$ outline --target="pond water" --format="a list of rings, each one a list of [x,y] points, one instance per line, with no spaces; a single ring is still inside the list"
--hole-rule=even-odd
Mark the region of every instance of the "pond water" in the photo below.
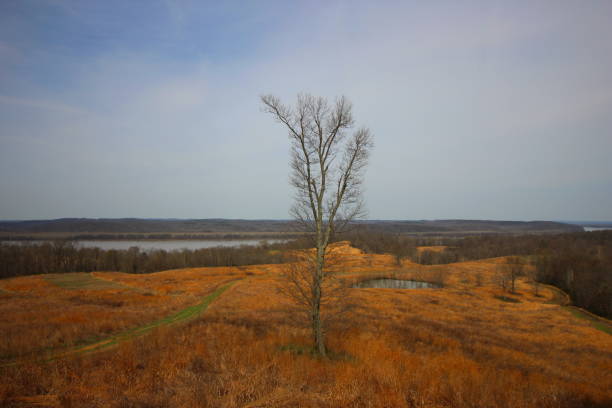
[[[373,279],[364,281],[358,283],[353,286],[355,288],[380,288],[403,289],[419,289],[438,288],[441,286],[439,285],[427,282],[410,280],[405,280],[386,278],[381,278],[377,279]]]
[[[608,227],[583,227],[585,232],[599,231],[606,230],[612,230],[612,226]]]
[[[158,240],[160,241],[152,240],[78,240],[73,242],[76,246],[85,247],[95,247],[107,250],[126,250],[132,247],[136,247],[144,251],[161,249],[168,251],[187,249],[192,250],[215,247],[236,247],[244,245],[257,245],[264,240]],[[40,244],[52,241],[3,241],[1,243],[22,245],[31,244]],[[272,243],[284,242],[287,240],[277,239],[269,239],[265,242]]]

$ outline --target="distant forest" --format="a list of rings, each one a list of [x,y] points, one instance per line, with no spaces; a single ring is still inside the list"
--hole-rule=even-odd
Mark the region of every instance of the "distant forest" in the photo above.
[[[442,264],[502,256],[525,255],[536,268],[536,281],[553,285],[567,292],[575,304],[602,316],[612,317],[612,231],[601,231],[557,234],[499,235],[486,235],[460,238],[428,237],[417,238],[399,234],[381,233],[369,230],[360,230],[338,236],[335,240],[350,240],[354,246],[371,253],[390,253],[398,259],[407,258],[422,264]],[[128,250],[104,250],[97,248],[85,248],[77,246],[70,241],[54,241],[37,245],[18,245],[0,244],[0,278],[37,274],[75,272],[106,271],[120,271],[128,273],[148,273],[176,268],[215,266],[235,266],[286,262],[285,250],[311,247],[307,239],[298,239],[286,243],[262,244],[257,246],[221,247],[192,250],[168,251],[162,250],[142,251],[135,247]],[[444,245],[449,248],[441,252],[428,251],[416,252],[416,246]]]
[[[181,220],[167,219],[95,219],[65,218],[67,219],[22,221],[0,221],[0,240],[17,239],[47,239],[52,238],[89,239],[203,239],[272,238],[276,236],[298,236],[291,220],[242,220],[220,219]],[[544,221],[523,222],[517,221],[455,220],[387,221],[383,220],[356,221],[351,225],[355,228],[366,228],[370,231],[379,232],[421,235],[470,235],[486,233],[555,233],[584,231],[580,226],[556,222]]]
[[[193,250],[186,249],[170,251],[162,250],[150,250],[144,251],[136,247],[125,250],[105,250],[94,247],[80,247],[72,241],[58,240],[35,244],[0,244],[0,278],[37,274],[77,272],[108,271],[119,271],[127,273],[141,274],[180,268],[218,266],[236,266],[285,262],[284,250],[304,247],[302,241],[292,241],[285,243],[266,244],[264,240],[260,245],[254,246],[245,245],[237,247],[216,247]]]

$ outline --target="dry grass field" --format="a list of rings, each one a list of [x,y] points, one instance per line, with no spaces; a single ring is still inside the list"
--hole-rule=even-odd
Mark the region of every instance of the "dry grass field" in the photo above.
[[[342,243],[335,248],[341,259],[335,267],[340,278],[350,282],[376,276],[414,279],[444,283],[441,289],[349,289],[343,301],[350,313],[328,323],[328,344],[333,356],[326,360],[313,357],[309,351],[310,339],[307,324],[289,313],[290,306],[278,291],[283,265],[272,265],[176,270],[144,275],[132,275],[113,272],[22,277],[0,281],[0,359],[0,406],[135,407],[499,407],[609,407],[612,403],[612,336],[597,325],[559,305],[559,292],[544,286],[536,297],[530,283],[521,278],[515,295],[504,292],[494,282],[505,259],[499,258],[445,265],[424,266],[405,261],[400,268],[390,255],[367,255]],[[85,355],[78,348],[156,321],[155,328],[139,336],[125,336],[111,347]],[[162,319],[187,309],[230,282],[234,284],[212,301],[206,310],[173,325]]]
[[[421,246],[417,247],[417,251],[420,253],[426,251],[438,252],[442,252],[448,247],[446,246],[441,245],[437,245],[435,246]]]

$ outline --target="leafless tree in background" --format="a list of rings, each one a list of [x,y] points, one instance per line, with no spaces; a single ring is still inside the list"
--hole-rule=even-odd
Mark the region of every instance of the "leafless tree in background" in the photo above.
[[[533,268],[529,269],[527,274],[532,285],[533,286],[534,294],[537,297],[541,296],[540,295],[539,290],[540,292],[540,279],[539,272],[536,268]]]
[[[326,355],[324,332],[321,317],[321,307],[330,273],[326,267],[326,258],[331,237],[345,228],[349,222],[364,215],[361,193],[363,174],[372,145],[372,136],[368,128],[360,128],[349,134],[354,125],[351,103],[343,96],[332,105],[324,98],[301,93],[295,107],[283,105],[277,97],[270,95],[261,96],[264,109],[287,128],[291,142],[291,184],[296,190],[295,202],[290,212],[300,229],[313,237],[314,250],[311,259],[303,263],[306,273],[298,273],[293,281],[288,281],[295,295],[302,299],[303,303],[309,310],[315,349],[322,356]]]
[[[511,256],[506,259],[506,263],[500,265],[498,272],[498,277],[497,277],[499,285],[505,290],[511,293],[516,293],[516,280],[520,277],[524,275],[524,263],[521,257],[515,256]]]

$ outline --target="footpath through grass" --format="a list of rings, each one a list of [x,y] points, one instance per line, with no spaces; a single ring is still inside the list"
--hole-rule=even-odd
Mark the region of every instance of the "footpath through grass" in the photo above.
[[[568,294],[556,287],[551,285],[541,285],[548,288],[553,292],[553,299],[547,303],[559,304],[563,309],[571,313],[575,317],[587,321],[595,328],[612,336],[612,322],[604,317],[598,316],[578,307],[571,305],[571,300]]]
[[[575,317],[587,321],[595,328],[612,336],[612,322],[604,317],[598,316],[578,307],[571,305],[571,300],[568,294],[555,286],[542,284],[542,286],[550,289],[553,294],[553,299],[546,303],[558,304],[565,310],[571,313]]]
[[[104,349],[112,346],[124,341],[141,336],[160,326],[169,325],[185,321],[197,316],[201,313],[218,297],[237,282],[234,281],[220,287],[208,296],[204,297],[200,303],[182,310],[174,314],[142,326],[134,328],[119,334],[97,342],[75,348],[67,353],[87,353]],[[50,359],[57,358],[57,356]]]
[[[589,321],[593,327],[608,334],[612,335],[612,323],[606,319],[592,314],[584,310],[574,306],[564,306],[564,309],[568,310],[575,317]]]
[[[47,353],[42,361],[49,362],[64,357],[81,354],[90,353],[103,350],[116,345],[124,341],[130,340],[141,336],[159,327],[175,324],[186,321],[198,316],[217,298],[238,281],[232,281],[220,287],[210,294],[204,297],[201,302],[197,304],[184,309],[174,314],[139,327],[134,328],[113,336],[87,344],[70,348],[71,349]],[[21,360],[16,360],[3,365],[8,366],[19,364]]]

